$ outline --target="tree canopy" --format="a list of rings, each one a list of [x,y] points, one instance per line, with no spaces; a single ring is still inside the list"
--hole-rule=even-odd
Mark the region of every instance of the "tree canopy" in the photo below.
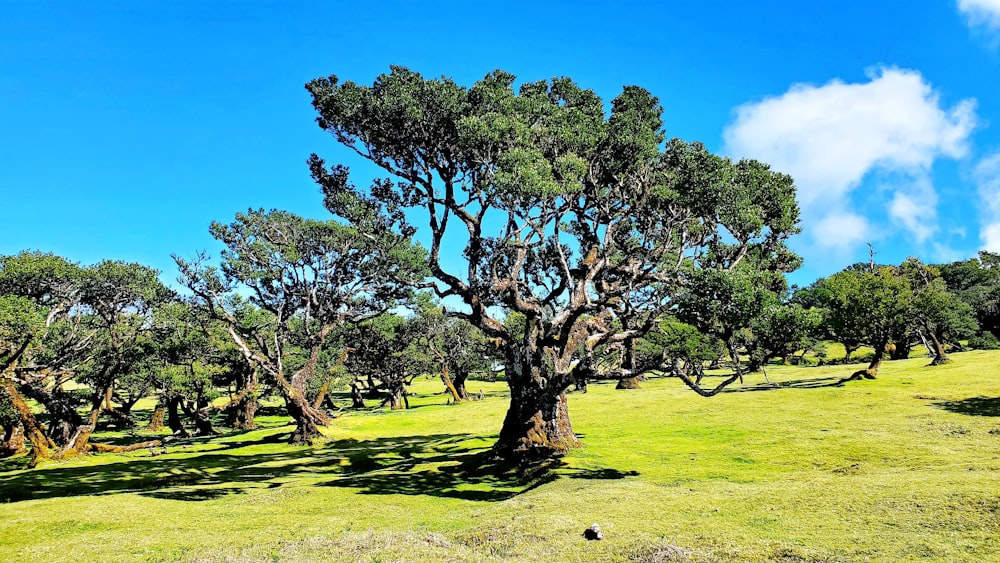
[[[308,83],[320,128],[389,174],[364,191],[351,184],[345,166],[328,167],[317,155],[310,159],[312,174],[322,187],[331,212],[354,223],[396,224],[399,234],[411,233],[400,218],[422,223],[429,245],[427,264],[439,297],[455,296],[465,304],[459,315],[502,344],[512,398],[494,453],[507,458],[547,454],[575,446],[563,393],[573,381],[580,349],[643,335],[655,326],[658,313],[669,311],[676,296],[705,270],[728,272],[740,268],[771,272],[788,272],[799,264],[784,243],[797,231],[798,212],[791,178],[750,159],[734,162],[710,153],[703,145],[665,137],[658,99],[638,86],[627,86],[612,102],[608,114],[600,97],[565,77],[516,85],[514,75],[498,70],[467,88],[447,78],[429,79],[399,66],[367,86],[329,76]],[[642,324],[615,331],[612,318],[626,310],[649,312]],[[524,334],[513,335],[503,321],[505,312],[524,315]]]

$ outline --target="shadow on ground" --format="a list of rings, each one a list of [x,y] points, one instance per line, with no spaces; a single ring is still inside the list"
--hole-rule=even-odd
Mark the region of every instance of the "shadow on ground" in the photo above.
[[[782,389],[808,389],[830,387],[843,387],[851,378],[830,377],[823,377],[793,380],[781,382],[763,383],[739,387],[732,387],[724,389],[722,392],[727,393],[732,393],[762,391],[770,391]]]
[[[312,447],[292,447],[277,453],[242,453],[242,448],[286,438],[282,433],[262,438],[232,441],[232,435],[217,442],[223,449],[201,452],[183,452],[173,447],[156,457],[137,457],[130,460],[82,467],[52,466],[0,474],[0,503],[57,497],[135,493],[155,498],[190,501],[204,501],[231,494],[243,494],[255,489],[277,488],[290,481],[312,485],[360,489],[363,494],[427,495],[481,501],[497,501],[510,498],[561,478],[592,479],[620,479],[638,474],[610,469],[587,470],[569,467],[560,459],[513,467],[496,463],[478,436],[463,434],[446,434],[361,440],[339,440]]]
[[[932,403],[933,406],[950,412],[976,416],[1000,417],[1000,397],[985,397],[979,396],[955,401],[940,401]]]

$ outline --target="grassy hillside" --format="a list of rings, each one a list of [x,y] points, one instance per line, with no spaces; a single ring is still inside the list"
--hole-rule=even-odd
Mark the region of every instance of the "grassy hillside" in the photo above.
[[[585,445],[551,466],[497,475],[478,469],[497,432],[506,406],[502,384],[470,384],[473,393],[483,388],[486,400],[448,406],[437,381],[420,382],[410,412],[346,413],[327,429],[327,442],[311,448],[293,448],[282,443],[291,429],[278,410],[260,420],[270,426],[257,431],[172,443],[165,452],[102,455],[27,471],[16,458],[0,465],[0,561],[415,561],[438,560],[584,561],[911,560],[983,561],[1000,559],[1000,352],[955,353],[952,364],[926,369],[926,358],[885,363],[877,381],[837,382],[858,367],[767,368],[775,387],[766,385],[759,374],[748,377],[746,385],[708,400],[697,396],[675,379],[652,380],[636,391],[615,391],[612,385],[591,385],[589,393],[570,395],[570,414]],[[594,521],[604,529],[605,541],[587,542],[580,534]]]

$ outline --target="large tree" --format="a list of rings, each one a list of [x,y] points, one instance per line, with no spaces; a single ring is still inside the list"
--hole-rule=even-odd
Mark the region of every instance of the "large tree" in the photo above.
[[[220,270],[206,263],[203,257],[190,261],[175,257],[181,272],[181,282],[194,293],[194,304],[212,317],[223,322],[229,336],[247,361],[261,370],[274,383],[297,427],[290,438],[293,443],[306,443],[319,436],[319,426],[327,424],[329,418],[307,399],[307,382],[316,375],[323,354],[337,328],[374,317],[394,307],[411,292],[409,287],[423,279],[423,249],[412,244],[407,235],[389,231],[389,223],[365,222],[358,226],[347,226],[334,221],[315,221],[280,211],[251,210],[237,215],[232,224],[212,223],[211,233],[225,245]],[[236,292],[241,289],[249,294],[245,300]]]
[[[641,87],[628,86],[613,100],[608,114],[601,97],[565,78],[525,83],[515,90],[513,75],[496,70],[467,89],[447,78],[427,79],[405,68],[395,67],[368,87],[331,76],[308,83],[320,128],[388,174],[364,191],[352,186],[345,166],[328,167],[317,155],[311,158],[312,173],[326,194],[326,206],[335,214],[352,221],[409,210],[407,217],[425,224],[429,266],[438,296],[457,298],[466,307],[457,313],[498,342],[503,350],[511,401],[493,453],[508,459],[550,455],[578,445],[569,420],[565,391],[574,381],[581,349],[640,336],[650,330],[692,273],[705,268],[729,270],[748,260],[757,268],[783,272],[797,263],[784,242],[795,231],[798,215],[792,179],[754,161],[733,162],[710,153],[702,144],[665,139],[658,100]],[[611,315],[627,306],[645,310],[645,322],[618,330]],[[524,330],[514,335],[503,322],[504,314],[523,314]]]

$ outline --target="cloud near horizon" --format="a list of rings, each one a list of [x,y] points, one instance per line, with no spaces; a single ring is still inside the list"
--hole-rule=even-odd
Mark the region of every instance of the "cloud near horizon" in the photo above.
[[[977,122],[974,99],[966,99],[949,108],[942,107],[939,95],[918,71],[894,68],[878,68],[869,72],[869,82],[849,84],[837,79],[820,86],[796,84],[783,94],[738,106],[735,118],[724,130],[725,151],[734,158],[750,157],[769,163],[775,170],[791,174],[795,180],[803,216],[804,233],[818,252],[841,252],[887,234],[883,225],[890,220],[920,244],[937,231],[937,196],[931,176],[931,167],[938,158],[960,159],[968,152],[967,141]],[[865,179],[875,174],[882,180],[875,189]],[[864,199],[864,213],[858,199]]]

